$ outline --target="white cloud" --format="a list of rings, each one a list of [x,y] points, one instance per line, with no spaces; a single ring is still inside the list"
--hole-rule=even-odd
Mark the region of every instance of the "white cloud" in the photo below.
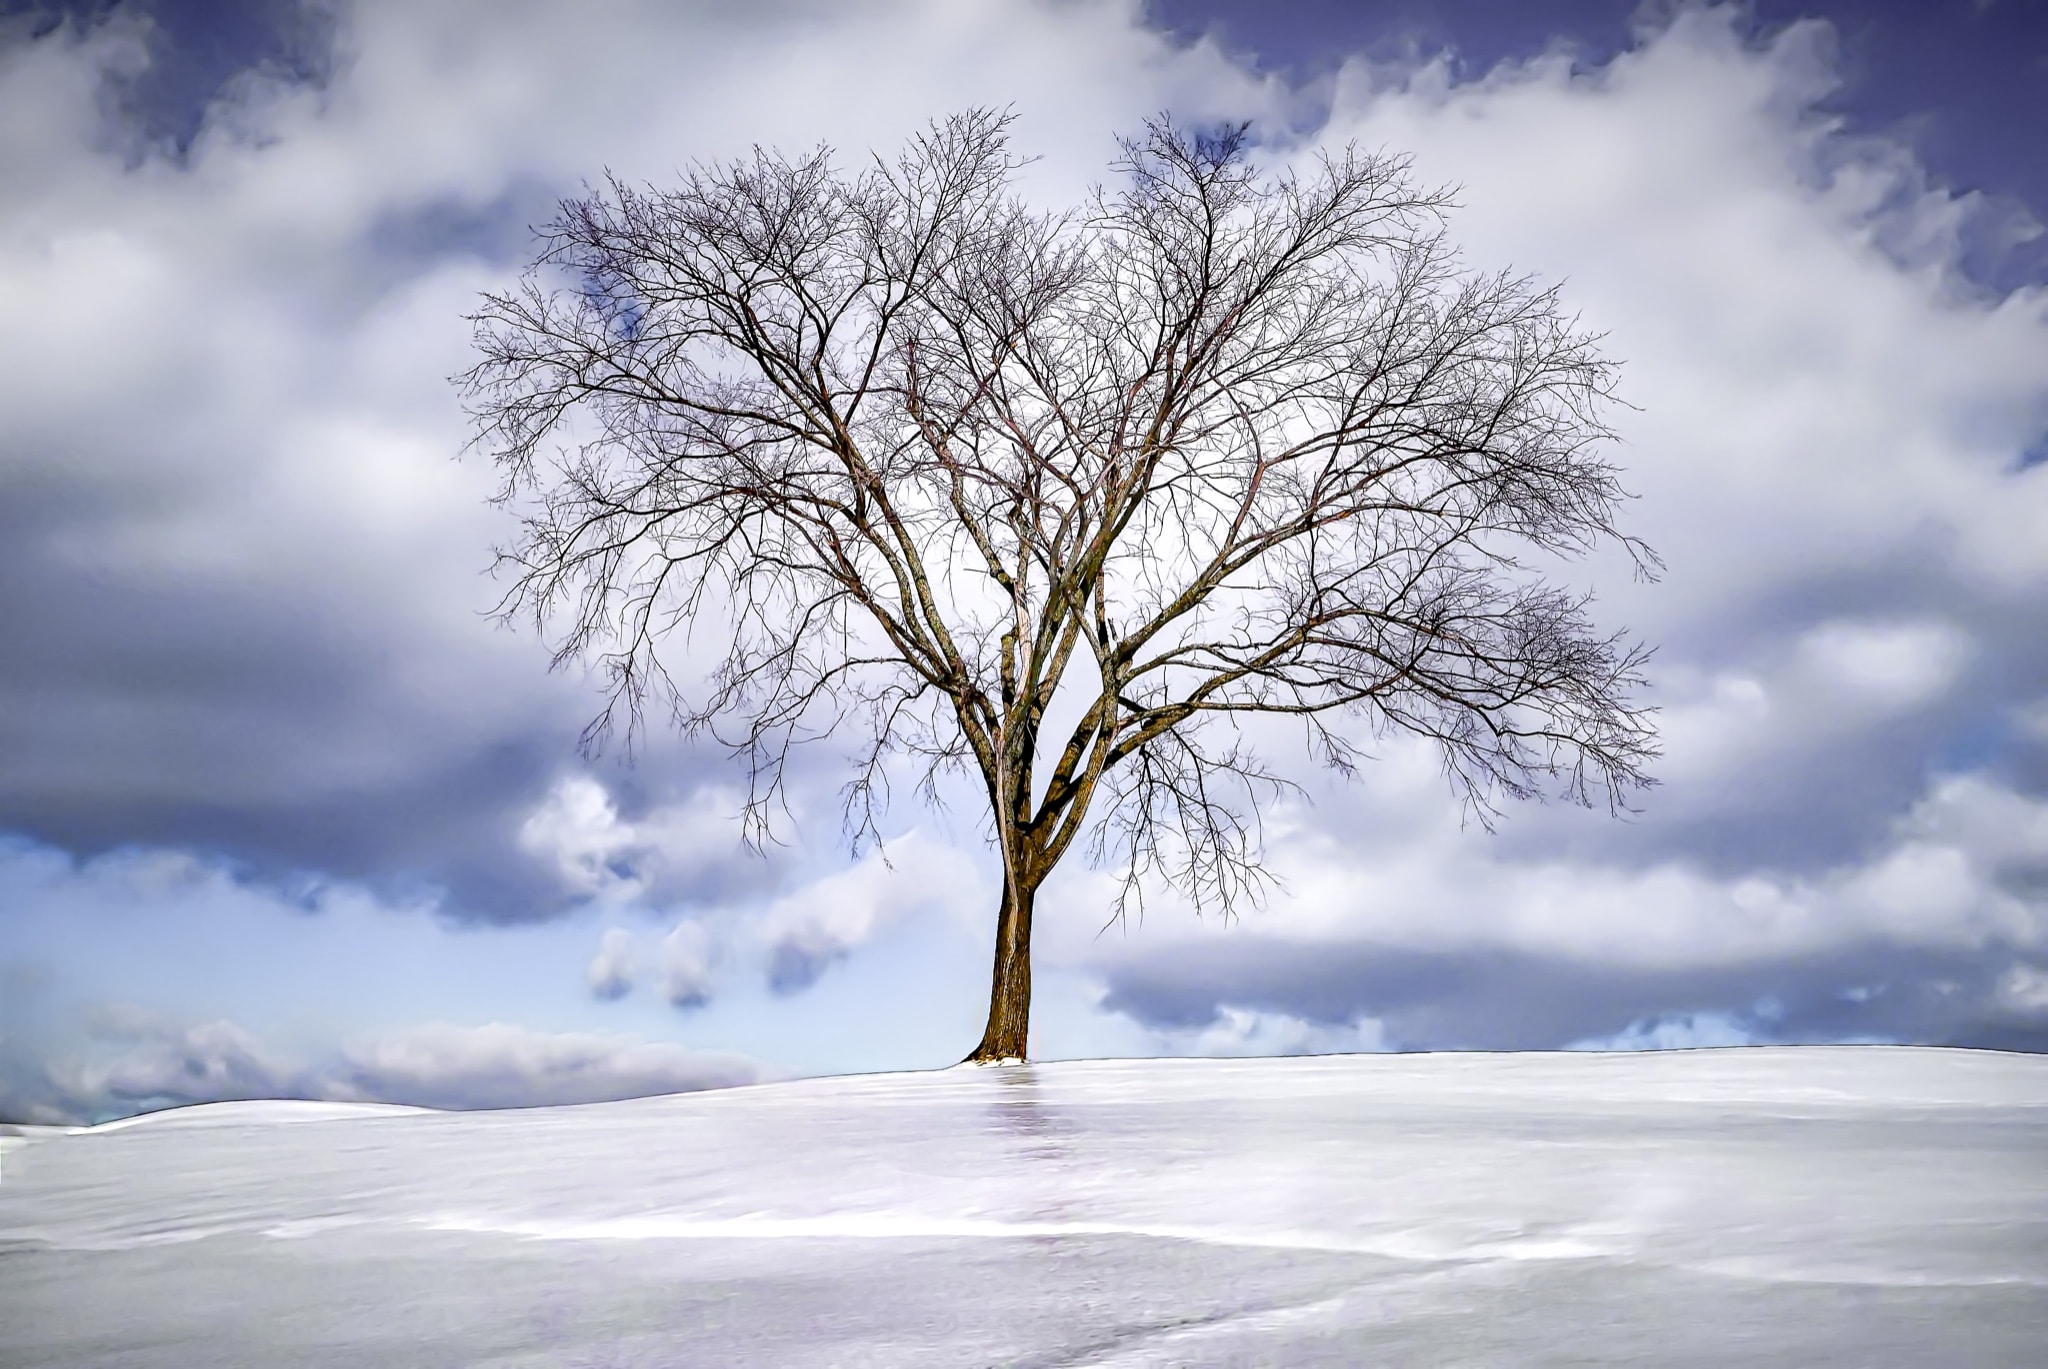
[[[1440,72],[1399,88],[1349,81],[1328,135],[1412,149],[1428,175],[1463,186],[1454,231],[1476,264],[1510,263],[1568,283],[1567,295],[1627,363],[1623,392],[1641,411],[1621,417],[1631,483],[1644,495],[1630,519],[1670,560],[1671,576],[1655,591],[1616,586],[1631,621],[1645,628],[1701,628],[1714,611],[1745,610],[1820,573],[1881,573],[1931,538],[1958,571],[2043,565],[2035,537],[2021,542],[2013,504],[2042,513],[2048,481],[2011,478],[2012,463],[2044,419],[2048,297],[2037,291],[1991,307],[1953,295],[1936,269],[1906,270],[1870,246],[1880,226],[1954,212],[1945,196],[1874,194],[1871,180],[1902,190],[1894,163],[1855,155],[1806,104],[1826,76],[1810,33],[1795,26],[1759,53],[1734,34],[1734,11],[1688,11],[1662,36],[1599,73],[1575,77],[1560,61],[1506,68],[1484,83],[1446,87]]]
[[[34,1123],[79,1123],[184,1104],[261,1099],[398,1103],[439,1108],[504,1108],[592,1102],[746,1084],[767,1077],[760,1064],[744,1056],[612,1034],[544,1032],[500,1022],[476,1026],[430,1023],[363,1036],[322,1061],[298,1061],[267,1047],[244,1028],[227,1021],[186,1024],[132,1006],[111,1006],[95,1013],[94,1033],[105,1048],[95,1054],[53,1058],[35,1079],[0,1080],[0,1114]]]
[[[2037,698],[2014,706],[2011,710],[2012,718],[2022,733],[2037,741],[2048,742],[2048,698]]]
[[[1284,1056],[1385,1051],[1390,1048],[1380,1022],[1363,1016],[1341,1024],[1316,1023],[1288,1013],[1222,1004],[1213,1020],[1198,1027],[1179,1031],[1154,1031],[1159,1053],[1199,1057]]]
[[[583,895],[612,894],[629,898],[638,893],[642,883],[621,867],[623,858],[640,852],[646,846],[632,825],[621,822],[614,804],[603,786],[588,778],[574,777],[558,783],[545,802],[521,825],[519,844],[530,853],[551,859],[566,887]]]
[[[586,980],[593,994],[602,999],[614,999],[624,996],[633,986],[637,971],[638,950],[634,935],[626,929],[614,927],[606,930],[601,938],[599,948],[586,969]]]
[[[340,1075],[357,1099],[449,1108],[497,1108],[592,1102],[751,1083],[763,1077],[759,1065],[743,1056],[607,1034],[540,1032],[503,1022],[469,1027],[438,1023],[383,1034],[348,1048]]]
[[[1295,881],[1290,898],[1236,926],[1214,928],[1179,919],[1154,919],[1146,941],[1276,934],[1313,941],[1352,939],[1428,950],[1501,948],[1613,966],[1669,968],[1804,956],[1877,938],[1909,945],[1970,949],[1994,940],[2029,946],[2048,943],[2048,899],[2009,888],[2012,870],[2048,860],[2048,804],[1974,776],[1944,779],[1894,824],[1887,840],[1860,859],[1809,876],[1747,871],[1719,877],[1681,860],[1633,870],[1571,859],[1498,859],[1452,824],[1441,825],[1428,842],[1344,849],[1319,839],[1279,850],[1275,864]]]
[[[95,1035],[123,1048],[109,1059],[59,1061],[50,1068],[50,1079],[60,1100],[127,1109],[210,1101],[316,1096],[322,1086],[291,1061],[266,1049],[249,1032],[226,1020],[184,1026],[125,1004],[102,1008],[91,1023]]]
[[[1950,625],[1938,623],[1870,623],[1830,620],[1806,632],[1798,643],[1803,662],[1819,677],[1838,705],[1846,695],[1885,710],[1909,708],[1927,702],[1953,682],[1967,658],[1970,643]]]
[[[699,922],[684,920],[678,922],[662,941],[660,953],[663,993],[669,1003],[677,1007],[699,1007],[710,999],[713,986],[712,973],[715,951],[709,930]]]
[[[715,988],[714,970],[722,950],[711,929],[698,919],[679,919],[651,954],[643,949],[633,931],[611,926],[603,932],[598,950],[586,969],[586,980],[596,998],[617,999],[626,996],[643,977],[652,976],[666,1002],[677,1008],[696,1008],[709,1003]]]
[[[1542,858],[1461,831],[1454,821],[1373,823],[1369,804],[1351,844],[1307,825],[1284,838],[1270,854],[1290,887],[1267,908],[1225,925],[1161,908],[1128,935],[1054,938],[1046,963],[1109,987],[1105,1006],[1171,1041],[1221,1035],[1193,1053],[1216,1053],[1252,1012],[1299,1019],[1328,1030],[1372,1021],[1375,1044],[1395,1047],[1732,1044],[1696,1024],[1731,1023],[1751,1040],[1866,1039],[2019,1042],[2010,1032],[2035,1018],[2018,1007],[2031,980],[2006,967],[2036,963],[2048,948],[2048,803],[1979,775],[1942,778],[1860,857],[1808,873],[1736,869],[1720,873],[1680,859],[1631,868],[1560,850]],[[1787,1002],[1780,1018],[1759,1016],[1754,1003],[1767,987]],[[1318,1044],[1259,1027],[1278,1049],[1327,1049]]]
[[[1572,1043],[1568,1049],[1596,1051],[1660,1050],[1742,1046],[1758,1043],[1758,1035],[1725,1012],[1665,1016],[1633,1022],[1623,1031],[1604,1037],[1590,1038]]]
[[[861,947],[917,912],[929,910],[975,918],[993,907],[996,893],[988,884],[982,851],[969,852],[938,843],[920,829],[870,851],[853,866],[791,891],[746,918],[746,936],[766,954],[770,984],[780,992],[805,988],[834,961]]]
[[[1998,986],[1998,1006],[2024,1016],[2037,1018],[2048,1016],[2048,971],[2035,965],[2014,965],[2001,979]]]

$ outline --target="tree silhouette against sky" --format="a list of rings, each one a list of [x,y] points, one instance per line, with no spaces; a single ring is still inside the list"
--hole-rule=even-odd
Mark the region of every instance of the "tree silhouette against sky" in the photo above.
[[[1016,199],[1006,113],[959,114],[849,175],[823,150],[795,160],[775,152],[691,171],[673,190],[617,182],[564,205],[520,287],[486,297],[474,320],[481,359],[461,380],[521,531],[500,556],[511,577],[504,612],[533,620],[562,662],[597,661],[611,691],[584,744],[639,729],[651,701],[743,758],[748,839],[768,838],[794,746],[833,735],[857,738],[845,794],[853,841],[870,838],[903,761],[932,801],[948,771],[980,780],[1003,873],[988,1027],[969,1060],[1023,1058],[1027,1045],[1032,917],[1037,891],[1077,842],[1122,876],[1116,913],[1155,880],[1225,912],[1260,893],[1258,804],[1291,783],[1250,749],[1237,725],[1250,714],[1295,718],[1318,759],[1348,774],[1369,737],[1413,732],[1437,742],[1448,780],[1483,820],[1504,796],[1621,804],[1656,753],[1646,711],[1634,702],[1644,650],[1590,622],[1586,596],[1545,580],[1543,565],[1616,542],[1646,574],[1655,557],[1613,522],[1624,495],[1602,449],[1614,369],[1549,291],[1523,278],[1465,270],[1444,235],[1448,193],[1418,188],[1405,158],[1350,148],[1277,173],[1255,167],[1246,126],[1194,132],[1163,118],[1122,144],[1112,183],[1076,211],[1039,212]]]

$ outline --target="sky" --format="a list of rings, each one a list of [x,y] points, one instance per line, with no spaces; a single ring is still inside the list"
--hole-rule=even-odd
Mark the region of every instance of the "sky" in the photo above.
[[[660,734],[632,761],[576,751],[601,688],[492,616],[491,552],[511,531],[449,378],[468,364],[474,301],[517,277],[555,203],[606,172],[660,185],[696,161],[828,142],[848,165],[972,104],[1014,107],[1026,196],[1075,203],[1147,115],[1248,120],[1271,166],[1352,141],[1411,152],[1419,179],[1459,188],[1451,230],[1470,264],[1552,281],[1623,366],[1613,458],[1635,496],[1624,520],[1667,564],[1654,584],[1600,558],[1574,568],[1603,621],[1646,640],[1664,755],[1638,815],[1519,805],[1492,832],[1466,819],[1425,747],[1388,739],[1349,783],[1297,763],[1306,793],[1265,813],[1274,898],[1228,922],[1157,901],[1141,922],[1106,927],[1113,877],[1073,859],[1039,897],[1033,1053],[1051,1057],[1884,1041],[2048,1050],[2048,237],[2048,180],[2032,131],[2048,125],[2048,6],[2014,0],[1887,5],[1050,0],[720,4],[238,3],[0,4],[0,848],[0,1120],[78,1122],[185,1102],[280,1096],[486,1107],[576,1101],[796,1075],[949,1065],[974,1044],[985,1013],[997,877],[972,815],[896,804],[880,851],[850,852],[837,808],[840,756],[806,755],[781,848],[742,850],[734,760]]]

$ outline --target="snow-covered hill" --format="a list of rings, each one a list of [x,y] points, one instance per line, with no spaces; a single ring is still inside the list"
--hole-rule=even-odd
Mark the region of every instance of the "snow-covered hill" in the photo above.
[[[141,1366],[1166,1365],[1246,1364],[2039,1365],[2048,1345],[2048,1057],[1850,1046],[1636,1054],[1360,1056],[1275,1060],[1082,1062],[820,1080],[591,1106],[470,1114],[252,1104],[184,1110],[112,1128],[15,1137],[0,1166],[0,1364]]]

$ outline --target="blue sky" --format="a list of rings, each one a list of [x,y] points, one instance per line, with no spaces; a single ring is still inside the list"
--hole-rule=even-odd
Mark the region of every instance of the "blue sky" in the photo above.
[[[1034,1049],[1049,1056],[1870,1039],[2048,1047],[2048,253],[2048,176],[2028,135],[2048,113],[2048,18],[2039,4],[1814,5],[1045,3],[616,4],[572,25],[562,5],[10,4],[0,34],[0,374],[0,990],[0,1118],[60,1121],[217,1097],[287,1094],[460,1104],[560,1101],[786,1074],[949,1064],[973,1043],[985,1006],[995,880],[971,816],[895,808],[886,855],[848,853],[835,806],[836,757],[807,758],[787,846],[762,859],[739,849],[731,761],[661,737],[632,766],[575,752],[597,689],[488,617],[490,548],[507,533],[447,377],[467,365],[467,310],[524,265],[527,226],[604,169],[652,181],[756,143],[887,150],[931,117],[972,104],[1014,104],[1033,197],[1078,197],[1147,113],[1253,120],[1274,163],[1351,139],[1413,151],[1422,178],[1461,186],[1452,231],[1473,263],[1554,279],[1624,364],[1618,460],[1638,496],[1629,520],[1670,566],[1654,586],[1600,561],[1580,568],[1606,619],[1652,640],[1666,758],[1639,817],[1524,807],[1492,834],[1465,823],[1426,751],[1391,740],[1352,785],[1301,769],[1313,799],[1268,813],[1281,897],[1229,925],[1158,905],[1141,925],[1103,931],[1107,876],[1076,863],[1042,898]]]

